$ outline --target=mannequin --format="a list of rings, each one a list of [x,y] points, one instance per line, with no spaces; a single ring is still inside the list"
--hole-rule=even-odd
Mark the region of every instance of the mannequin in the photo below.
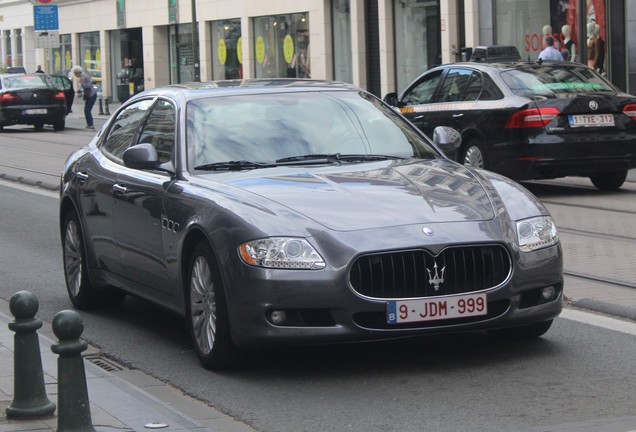
[[[563,49],[567,49],[570,55],[569,60],[572,61],[576,61],[576,46],[574,42],[571,38],[571,26],[566,24],[562,26],[563,40]]]
[[[595,68],[598,72],[602,74],[604,73],[605,51],[605,41],[601,38],[600,31],[600,26],[597,24],[595,24],[595,35],[597,39],[598,47],[598,53],[596,59]]]
[[[591,22],[587,24],[587,33],[588,37],[587,42],[587,63],[588,67],[595,68],[599,50],[598,43],[598,39],[595,34],[596,32],[595,27],[595,23]]]

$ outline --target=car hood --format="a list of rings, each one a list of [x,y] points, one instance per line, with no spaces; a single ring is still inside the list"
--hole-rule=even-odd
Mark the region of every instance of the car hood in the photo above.
[[[350,165],[334,168],[296,169],[268,175],[254,176],[257,172],[265,174],[263,170],[252,171],[249,177],[225,179],[224,183],[276,203],[301,214],[332,230],[343,230],[365,229],[419,223],[429,223],[491,220],[494,216],[493,204],[487,192],[477,178],[466,168],[444,160],[410,163],[392,163],[384,162],[360,165]]]

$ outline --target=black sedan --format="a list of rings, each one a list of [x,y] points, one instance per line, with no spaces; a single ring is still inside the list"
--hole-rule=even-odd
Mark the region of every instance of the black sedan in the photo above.
[[[63,75],[50,75],[51,80],[53,85],[64,92],[66,100],[67,115],[72,112],[72,107],[74,100],[75,94],[75,90],[72,82],[67,76]]]
[[[587,176],[598,189],[616,190],[624,183],[629,169],[636,167],[636,97],[623,93],[593,70],[581,64],[566,62],[516,62],[483,64],[467,62],[446,65],[431,69],[416,79],[399,97],[394,93],[386,96],[385,100],[397,108],[419,128],[430,136],[437,125],[444,125],[454,128],[461,133],[463,143],[458,152],[450,156],[467,165],[489,169],[517,180],[548,179],[569,176]]]
[[[547,331],[562,307],[563,281],[562,251],[555,225],[547,210],[523,186],[495,173],[463,166],[446,158],[437,146],[451,150],[459,145],[459,135],[450,128],[437,128],[434,146],[421,132],[376,97],[346,84],[306,80],[249,80],[179,85],[149,90],[127,100],[86,147],[69,156],[61,179],[60,222],[65,276],[70,299],[77,309],[119,304],[127,293],[156,302],[185,316],[198,357],[208,369],[232,365],[238,348],[257,345],[326,343],[386,339],[435,333],[485,330],[496,335],[539,337]]]
[[[66,97],[63,91],[55,86],[48,75],[42,74],[5,74],[0,76],[0,131],[6,126],[21,124],[33,125],[36,130],[42,130],[45,124],[51,124],[55,131],[63,131],[65,127],[65,121],[67,113]]]

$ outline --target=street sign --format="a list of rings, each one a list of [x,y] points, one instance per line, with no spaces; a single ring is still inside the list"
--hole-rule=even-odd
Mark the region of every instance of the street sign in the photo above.
[[[42,5],[38,6],[33,6],[34,14],[34,31],[59,30],[58,7],[57,5]]]
[[[58,31],[48,31],[46,32],[40,32],[36,33],[35,42],[35,48],[60,48],[60,39]]]

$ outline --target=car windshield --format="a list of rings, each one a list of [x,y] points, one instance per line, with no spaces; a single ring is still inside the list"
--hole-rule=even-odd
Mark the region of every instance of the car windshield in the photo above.
[[[241,167],[248,169],[284,164],[354,163],[382,159],[361,157],[367,155],[382,155],[386,158],[435,158],[440,155],[427,140],[391,109],[367,94],[353,91],[327,91],[323,92],[297,92],[202,98],[190,101],[187,106],[187,146],[189,166],[204,169],[215,169],[225,162],[231,162],[232,168]]]
[[[565,94],[576,94],[598,92],[615,92],[612,86],[601,77],[590,69],[578,67],[570,67],[561,64],[548,66],[508,70],[502,73],[501,77],[510,89],[517,95],[524,96]]]
[[[20,75],[18,76],[6,77],[3,83],[5,88],[13,89],[26,88],[45,88],[49,86],[41,77],[32,75]]]

